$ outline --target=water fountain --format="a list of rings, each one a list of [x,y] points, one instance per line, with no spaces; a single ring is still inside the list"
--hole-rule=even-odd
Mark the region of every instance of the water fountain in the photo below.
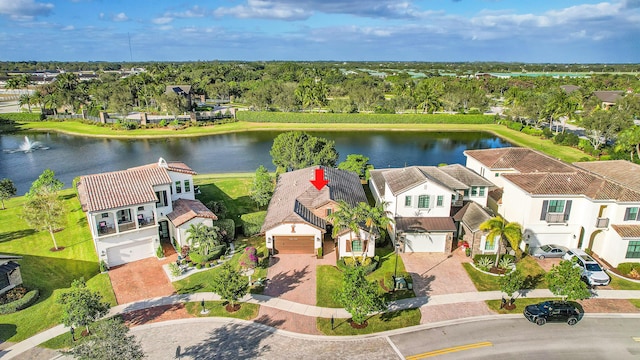
[[[5,150],[5,152],[13,153],[17,152],[21,152],[28,153],[37,150],[46,150],[50,148],[43,145],[43,144],[38,141],[32,141],[27,137],[29,136],[25,136],[23,141],[19,146],[17,149],[9,150]]]

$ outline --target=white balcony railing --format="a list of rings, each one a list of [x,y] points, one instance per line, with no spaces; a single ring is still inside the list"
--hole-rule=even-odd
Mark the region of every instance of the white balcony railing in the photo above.
[[[565,213],[547,213],[545,219],[547,223],[559,224],[560,223],[566,223],[565,217]]]

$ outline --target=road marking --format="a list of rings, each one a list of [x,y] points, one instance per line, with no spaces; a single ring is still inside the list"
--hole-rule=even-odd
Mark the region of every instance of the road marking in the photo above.
[[[493,346],[492,342],[480,342],[476,343],[447,348],[410,356],[405,358],[408,360],[415,360],[442,355],[455,352],[469,350],[484,347]]]
[[[395,352],[398,355],[399,359],[405,359],[401,352],[400,351],[397,347],[387,335],[386,337],[385,337],[387,341],[391,347]]]
[[[632,337],[633,340],[637,342],[640,342],[640,337]]]

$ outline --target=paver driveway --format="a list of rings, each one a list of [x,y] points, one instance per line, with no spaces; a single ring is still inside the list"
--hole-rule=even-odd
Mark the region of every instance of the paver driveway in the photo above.
[[[129,263],[110,269],[108,273],[111,280],[112,287],[118,304],[122,304],[152,298],[174,294],[175,290],[166,274],[162,268],[162,265],[176,261],[177,255],[174,250],[172,254],[162,259],[158,259],[154,257],[149,258]]]

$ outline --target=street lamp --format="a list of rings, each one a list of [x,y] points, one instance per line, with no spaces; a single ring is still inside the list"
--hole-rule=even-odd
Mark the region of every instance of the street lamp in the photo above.
[[[393,291],[395,291],[397,287],[397,282],[396,280],[397,276],[398,256],[399,251],[400,247],[399,239],[397,239],[395,245],[395,266],[393,278]]]

